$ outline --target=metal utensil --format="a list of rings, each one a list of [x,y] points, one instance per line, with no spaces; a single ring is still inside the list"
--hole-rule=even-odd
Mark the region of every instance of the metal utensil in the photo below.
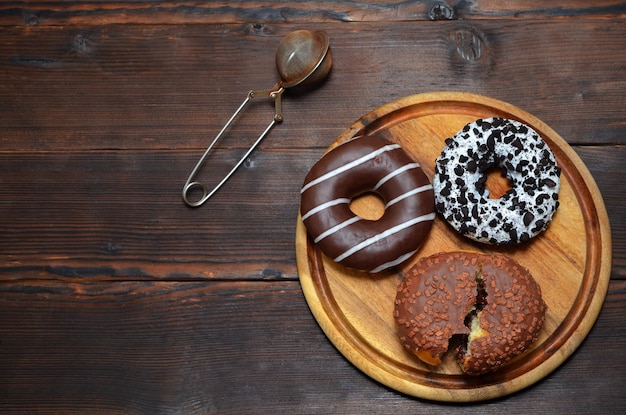
[[[281,80],[272,89],[262,90],[251,90],[243,102],[208,147],[190,174],[182,190],[182,196],[185,203],[192,207],[198,207],[205,203],[232,175],[265,137],[272,127],[283,120],[281,101],[282,95],[286,88],[300,86],[311,85],[320,81],[327,76],[332,65],[332,57],[329,45],[329,39],[326,33],[321,31],[298,30],[290,33],[282,39],[278,46],[276,54],[276,66]],[[268,97],[274,101],[275,113],[271,122],[225,177],[210,191],[200,182],[193,179],[216,143],[248,103],[255,97]],[[191,200],[190,192],[200,190],[202,194],[198,200]]]

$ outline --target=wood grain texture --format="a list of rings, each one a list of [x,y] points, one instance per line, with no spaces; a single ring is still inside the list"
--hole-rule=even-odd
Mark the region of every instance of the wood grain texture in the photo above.
[[[9,150],[148,149],[202,149],[214,137],[251,89],[271,88],[277,79],[273,54],[280,39],[290,31],[299,28],[323,29],[329,33],[335,63],[328,80],[321,87],[307,91],[287,91],[282,99],[285,121],[274,130],[264,146],[281,147],[324,148],[348,125],[368,111],[394,99],[422,92],[449,90],[478,93],[506,101],[541,117],[571,144],[624,144],[626,135],[621,104],[626,84],[619,68],[626,67],[626,27],[621,20],[589,19],[572,25],[570,21],[556,20],[519,23],[503,21],[439,22],[434,25],[398,22],[391,31],[372,23],[354,25],[350,30],[337,25],[272,25],[270,33],[246,33],[247,25],[211,26],[85,26],[28,28],[0,27],[0,38],[12,40],[0,46],[0,87],[3,113],[0,148]],[[240,120],[223,146],[247,146],[273,116],[271,102],[260,100]]]
[[[0,24],[11,25],[46,25],[91,24],[95,22],[111,24],[138,24],[151,23],[172,24],[225,24],[247,22],[275,23],[316,22],[407,21],[470,19],[539,19],[597,16],[607,18],[625,16],[626,6],[621,0],[600,0],[591,3],[580,0],[564,3],[558,0],[544,1],[512,1],[502,2],[494,0],[471,2],[460,0],[445,1],[441,0],[395,1],[378,0],[363,2],[328,1],[322,2],[276,0],[265,2],[239,0],[233,1],[216,1],[201,3],[193,1],[80,1],[69,3],[57,0],[45,2],[28,1],[0,3]]]
[[[626,238],[625,151],[626,35],[624,4],[619,1],[448,1],[315,1],[26,1],[0,2],[0,413],[249,414],[512,413],[622,414],[625,405]],[[294,241],[299,188],[306,172],[335,138],[363,114],[392,100],[417,93],[445,90],[479,93],[509,102],[540,117],[570,143],[591,171],[606,202],[613,238],[612,280],[601,314],[587,339],[562,366],[535,385],[519,393],[477,405],[446,405],[402,395],[370,379],[341,356],[317,325],[303,297],[296,268]],[[286,92],[283,103],[285,119],[219,193],[202,209],[188,209],[179,197],[185,178],[212,138],[251,89],[271,87],[277,79],[273,53],[281,37],[300,28],[328,31],[335,63],[329,79],[317,89]],[[239,121],[202,174],[206,180],[237,157],[273,113],[272,103],[259,101]]]
[[[0,406],[3,413],[130,414],[174,413],[197,414],[270,414],[387,413],[391,407],[396,414],[414,414],[426,409],[433,414],[464,414],[475,411],[485,414],[567,413],[578,413],[571,408],[584,408],[586,414],[617,414],[626,404],[626,396],[614,386],[626,383],[626,357],[617,353],[599,376],[590,361],[599,362],[606,358],[605,350],[619,350],[624,340],[609,333],[623,323],[623,311],[626,306],[626,283],[613,281],[606,303],[594,329],[580,349],[560,368],[541,382],[521,393],[480,405],[451,405],[411,399],[374,382],[349,363],[333,348],[310,315],[298,283],[226,282],[209,284],[202,282],[171,282],[79,283],[67,284],[36,282],[0,284],[0,365],[0,390],[3,396]],[[611,409],[602,405],[611,401]]]

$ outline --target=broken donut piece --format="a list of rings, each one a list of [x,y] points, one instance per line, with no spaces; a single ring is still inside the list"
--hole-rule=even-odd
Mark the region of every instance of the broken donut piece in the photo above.
[[[526,350],[537,340],[545,318],[546,306],[541,296],[541,290],[529,271],[512,259],[500,254],[491,255],[467,252],[437,253],[422,259],[406,272],[399,286],[395,302],[394,317],[400,339],[406,349],[431,366],[440,365],[442,356],[451,348],[451,339],[460,337],[461,341],[455,347],[460,367],[468,375],[478,375],[495,371]]]

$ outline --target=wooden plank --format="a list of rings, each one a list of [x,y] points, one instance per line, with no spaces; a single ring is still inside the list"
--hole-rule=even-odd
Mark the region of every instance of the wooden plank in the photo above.
[[[399,22],[389,31],[385,23],[356,24],[349,29],[332,24],[277,25],[250,32],[247,25],[138,26],[0,27],[0,121],[0,150],[158,149],[199,149],[205,147],[243,100],[248,90],[270,88],[277,80],[273,54],[280,39],[296,27],[328,30],[335,64],[326,83],[311,91],[286,91],[283,100],[284,122],[274,129],[267,144],[276,147],[324,148],[346,127],[367,112],[391,100],[421,92],[449,90],[477,93],[503,100],[532,113],[550,125],[571,144],[602,144],[625,143],[626,131],[622,112],[626,83],[620,68],[626,66],[626,27],[621,20],[586,19],[573,25],[567,20],[517,22],[495,21],[424,23]],[[224,146],[245,146],[236,137],[255,138],[274,114],[270,100],[260,100],[238,120],[232,133],[235,139]]]
[[[435,0],[403,1],[168,1],[120,0],[34,1],[0,1],[0,413],[118,413],[253,414],[336,413],[459,414],[474,410],[487,414],[567,413],[572,414],[621,414],[626,406],[625,384],[626,233],[623,167],[626,126],[624,122],[626,5],[619,0],[582,1],[449,1],[451,8]],[[330,344],[311,316],[298,284],[293,241],[300,180],[326,147],[353,121],[387,101],[415,93],[450,89],[479,93],[512,103],[544,120],[576,148],[596,179],[607,204],[613,235],[613,269],[607,300],[592,333],[568,361],[547,378],[524,392],[475,407],[444,405],[409,398],[377,384],[346,361]],[[279,40],[291,29],[324,29],[330,34],[336,63],[326,84],[310,92],[287,91],[284,101],[285,120],[210,204],[197,210],[187,208],[179,198],[183,182],[206,146],[251,88],[269,88],[276,80],[273,54]],[[233,159],[269,120],[270,102],[257,103],[217,152],[220,167]]]
[[[467,414],[467,406],[445,405],[411,398],[394,392],[373,381],[349,363],[333,348],[310,315],[297,282],[223,282],[219,283],[183,282],[71,283],[28,282],[0,284],[0,393],[0,411],[4,413],[101,413],[270,414],[387,413],[390,407],[398,414],[411,414],[420,411],[436,414]],[[626,397],[614,386],[626,383],[625,329],[626,283],[614,281],[596,326],[580,349],[558,370],[541,382],[518,394],[482,405],[479,411],[486,414],[522,414],[543,412],[577,414],[619,413],[626,403]],[[598,376],[598,363],[607,361],[602,369],[602,376]],[[610,402],[614,412],[604,412],[606,402]]]
[[[613,253],[612,278],[619,279],[626,279],[626,222],[622,219],[626,206],[626,201],[618,194],[623,193],[626,185],[624,174],[619,173],[621,160],[625,160],[626,155],[622,146],[616,147],[573,147],[586,165],[596,182],[604,200],[611,226]],[[606,151],[615,153],[619,157],[612,163]]]
[[[232,265],[236,264],[255,278],[295,278],[295,224],[299,201],[299,183],[319,151],[258,151],[208,204],[200,209],[190,209],[182,202],[181,191],[186,178],[199,155],[195,152],[136,152],[128,151],[49,153],[6,153],[1,155],[0,215],[3,219],[3,236],[0,240],[5,275],[22,270],[26,278],[110,278],[228,278],[232,273]],[[241,154],[237,151],[218,151],[211,168],[230,167]],[[210,184],[210,173],[205,169],[202,179]]]
[[[77,1],[69,3],[57,0],[44,2],[8,2],[0,4],[0,25],[31,25],[103,24],[222,24],[252,22],[267,23],[290,22],[337,22],[445,20],[454,19],[541,19],[597,16],[610,18],[623,16],[626,9],[623,2],[616,0],[597,0],[592,3],[581,0],[569,1],[565,7],[560,1],[523,1],[519,0],[503,2],[494,0],[476,2],[432,0],[412,1],[394,1],[378,0],[365,2],[333,1],[284,1],[252,2],[240,0],[236,1],[215,1],[204,3],[189,1]]]
[[[323,149],[267,149],[262,147],[204,207],[192,210],[183,204],[180,192],[190,170],[200,155],[196,151],[131,151],[0,153],[0,214],[2,225],[0,278],[52,278],[57,279],[90,278],[142,279],[157,278],[191,279],[200,278],[233,278],[231,265],[236,264],[248,278],[295,278],[295,226],[299,203],[299,188],[308,170],[322,154]],[[576,147],[577,151],[592,173],[606,202],[613,234],[613,275],[623,279],[626,275],[626,222],[622,213],[626,203],[620,166],[626,155],[626,146],[603,147]],[[211,169],[224,171],[241,153],[237,150],[220,150],[199,177],[210,182]]]

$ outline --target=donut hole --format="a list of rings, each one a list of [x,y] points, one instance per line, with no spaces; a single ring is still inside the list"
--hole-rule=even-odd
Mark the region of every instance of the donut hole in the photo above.
[[[349,206],[351,211],[356,215],[367,220],[379,220],[383,216],[385,209],[385,203],[381,196],[374,192],[366,192],[353,198],[352,199]]]
[[[489,190],[489,199],[498,199],[508,192],[513,187],[511,182],[506,176],[500,167],[495,165],[486,170],[484,173],[485,182],[484,185],[487,190]]]

